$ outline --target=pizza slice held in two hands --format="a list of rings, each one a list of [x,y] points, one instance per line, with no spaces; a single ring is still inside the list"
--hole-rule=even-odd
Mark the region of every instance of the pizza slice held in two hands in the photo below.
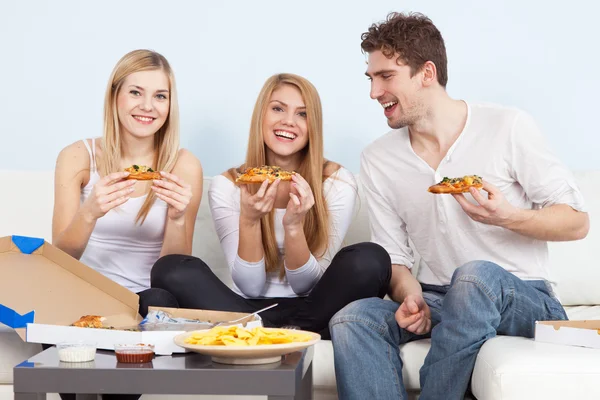
[[[266,180],[267,180],[271,183],[278,179],[282,181],[291,181],[293,175],[297,172],[291,171],[286,171],[276,166],[260,166],[262,167],[247,168],[244,173],[237,177],[235,183],[246,184],[260,184]]]
[[[148,180],[161,179],[161,174],[149,167],[141,165],[132,165],[131,167],[125,168],[125,171],[131,173],[125,179]]]
[[[435,185],[429,187],[428,191],[435,194],[456,194],[469,192],[469,188],[473,187],[480,190],[483,186],[483,179],[476,175],[471,175],[458,178],[452,178],[444,177],[443,180]]]

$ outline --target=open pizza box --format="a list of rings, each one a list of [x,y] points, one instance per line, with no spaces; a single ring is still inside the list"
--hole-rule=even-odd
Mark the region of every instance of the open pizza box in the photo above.
[[[579,320],[577,321],[536,321],[535,330],[535,340],[541,342],[553,343],[567,345],[600,349],[600,320]]]
[[[131,344],[142,343],[155,345],[155,354],[162,355],[187,352],[173,343],[173,337],[184,332],[187,325],[182,325],[181,330],[171,324],[168,329],[135,331],[142,319],[138,313],[139,301],[138,295],[119,285],[100,273],[85,265],[42,239],[14,236],[0,237],[0,322],[16,330],[23,340],[34,343],[53,344],[68,341],[84,341],[95,342],[98,349],[114,350],[114,344]],[[228,321],[243,317],[248,314],[204,310],[176,309],[163,308],[173,318],[184,318],[210,322]],[[105,317],[102,325],[111,329],[78,328],[70,325],[84,315],[97,315]],[[248,328],[263,326],[259,316],[253,316],[242,322]]]

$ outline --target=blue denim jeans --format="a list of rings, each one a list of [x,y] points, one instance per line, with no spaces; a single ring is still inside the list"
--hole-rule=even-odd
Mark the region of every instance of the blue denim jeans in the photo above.
[[[430,309],[433,329],[429,335],[416,335],[399,328],[395,318],[398,303],[377,298],[372,298],[355,301],[338,312],[330,321],[330,328],[334,350],[336,375],[339,398],[360,400],[369,399],[406,399],[407,395],[402,378],[402,361],[400,357],[398,345],[431,336],[431,348],[420,371],[421,400],[463,399],[468,387],[478,351],[487,340],[497,335],[533,337],[535,320],[566,320],[567,316],[562,306],[555,296],[548,282],[542,280],[524,281],[495,264],[487,261],[472,261],[456,269],[449,286],[422,285],[423,296]]]

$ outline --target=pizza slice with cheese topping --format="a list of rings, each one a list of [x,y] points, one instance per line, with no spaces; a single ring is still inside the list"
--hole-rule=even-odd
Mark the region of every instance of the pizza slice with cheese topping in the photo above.
[[[150,167],[145,166],[141,165],[133,165],[125,169],[125,171],[131,173],[125,178],[127,179],[146,180],[161,179],[161,175]]]
[[[257,183],[259,184],[267,180],[271,183],[278,179],[282,181],[292,181],[292,176],[296,173],[293,171],[286,171],[279,167],[275,166],[260,166],[262,167],[247,168],[244,173],[239,176],[236,180],[236,183],[248,184]]]
[[[480,190],[483,186],[483,180],[480,176],[474,175],[470,175],[458,178],[452,178],[444,177],[443,180],[435,185],[429,187],[428,191],[435,194],[453,194],[464,193],[469,192],[469,188],[473,187]]]

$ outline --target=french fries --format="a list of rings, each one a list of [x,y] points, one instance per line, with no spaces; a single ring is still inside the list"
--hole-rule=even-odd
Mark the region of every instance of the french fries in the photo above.
[[[185,343],[196,345],[200,345],[213,346],[217,345],[230,346],[255,346],[309,341],[313,338],[308,334],[296,332],[291,330],[257,327],[250,330],[240,327],[233,326],[229,327],[222,327],[218,326],[211,329],[205,332],[198,332],[185,339]]]

